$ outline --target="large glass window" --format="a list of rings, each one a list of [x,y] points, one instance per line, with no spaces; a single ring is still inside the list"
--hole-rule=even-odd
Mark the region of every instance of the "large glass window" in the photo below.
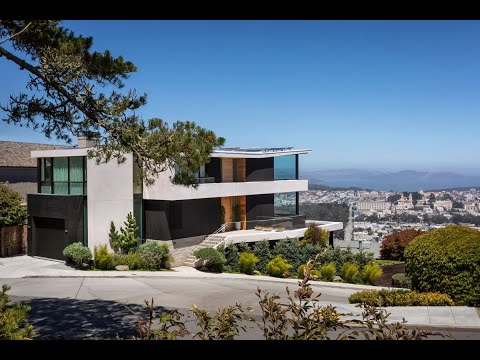
[[[296,155],[288,155],[284,156],[280,156],[274,157],[274,180],[292,180],[297,179],[297,172],[296,165],[297,167]]]
[[[75,195],[84,195],[84,157],[72,157],[69,159],[70,165],[69,163],[70,177],[69,183],[70,185],[70,194]]]
[[[40,183],[40,192],[43,193],[51,193],[52,191],[52,163],[50,158],[44,158],[40,159],[41,176]]]
[[[86,180],[85,157],[72,157],[66,158],[64,157],[60,158],[44,158],[40,159],[40,192],[43,193],[63,195],[86,195]]]
[[[53,158],[53,179],[54,185],[53,194],[66,195],[69,193],[68,184],[68,158]]]
[[[297,215],[297,197],[296,192],[291,192],[287,193],[274,193],[274,212],[275,216],[280,216]]]

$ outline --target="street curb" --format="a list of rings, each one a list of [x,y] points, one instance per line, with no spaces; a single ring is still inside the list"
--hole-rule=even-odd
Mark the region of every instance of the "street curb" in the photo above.
[[[75,275],[76,276],[68,275],[61,275],[57,276],[51,275],[38,275],[24,276],[21,278],[104,278],[131,278],[136,279],[140,278],[145,279],[153,278],[157,279],[160,278],[191,279],[215,279],[244,280],[258,282],[281,283],[287,285],[291,284],[298,285],[299,279],[294,279],[272,278],[260,276],[231,276],[230,274],[226,273],[216,276],[207,275],[210,273],[202,273],[202,277],[197,275],[191,276],[185,273],[177,272],[179,275],[168,275],[146,276],[139,274],[129,274],[114,276],[107,276],[101,275],[95,276]],[[324,287],[358,291],[365,290],[371,290],[392,289],[387,287],[365,285],[341,283],[324,282],[312,280],[309,283],[314,287]]]

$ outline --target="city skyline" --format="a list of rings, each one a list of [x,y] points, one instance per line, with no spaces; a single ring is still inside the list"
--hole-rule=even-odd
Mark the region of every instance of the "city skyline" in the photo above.
[[[126,82],[126,88],[134,88],[149,95],[149,103],[139,112],[145,120],[157,116],[171,123],[177,120],[191,120],[227,139],[226,146],[290,146],[311,148],[314,152],[305,158],[302,170],[356,168],[392,171],[409,170],[452,171],[462,173],[477,173],[480,145],[476,139],[479,129],[478,87],[480,51],[473,43],[480,32],[480,22],[476,21],[65,21],[64,25],[85,36],[93,36],[95,50],[110,49],[114,55],[121,55],[138,66],[138,71]],[[9,62],[1,60],[0,67],[4,85],[0,91],[0,99],[3,104],[10,94],[22,91],[27,74]],[[0,122],[0,140],[6,140],[62,144],[57,139],[48,140],[40,133]]]

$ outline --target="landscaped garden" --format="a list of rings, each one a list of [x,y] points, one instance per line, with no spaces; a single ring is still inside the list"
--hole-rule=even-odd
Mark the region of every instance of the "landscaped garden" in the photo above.
[[[406,306],[411,305],[426,306],[459,305],[480,306],[480,231],[464,226],[452,225],[424,233],[411,230],[405,231],[401,234],[393,234],[387,243],[382,245],[382,257],[393,258],[406,261],[406,273],[392,275],[393,286],[414,290],[378,291],[365,291],[353,294],[348,300],[352,303],[359,303],[380,306]]]
[[[328,238],[328,232],[312,224],[307,229],[302,240],[296,239],[285,239],[274,242],[264,241],[252,243],[241,243],[218,247],[218,249],[209,248],[201,249],[194,253],[198,260],[196,264],[197,269],[204,271],[242,273],[250,275],[265,275],[283,278],[304,278],[305,264],[317,256],[318,263],[311,270],[310,277],[315,280],[342,282],[371,285],[382,273],[380,266],[374,263],[373,254],[362,251],[354,253],[350,250],[333,249],[327,246]]]
[[[111,253],[106,245],[95,246],[93,255],[88,247],[79,242],[68,245],[64,250],[63,254],[67,257],[67,264],[71,264],[80,269],[107,270],[116,270],[120,271],[135,270],[140,270],[155,271],[165,269],[169,269],[173,259],[166,244],[160,244],[156,241],[148,240],[144,243],[140,245],[141,239],[136,236],[137,227],[135,219],[131,213],[129,213],[123,227],[117,230],[113,222],[111,222],[109,237],[112,247],[115,252]]]
[[[432,306],[461,305],[476,306],[480,305],[480,232],[474,229],[454,225],[424,233],[413,230],[403,231],[389,236],[382,248],[383,259],[373,260],[373,254],[362,251],[355,253],[348,249],[344,250],[328,247],[324,231],[314,226],[308,228],[303,239],[284,239],[279,241],[231,244],[197,251],[197,269],[204,271],[242,273],[250,275],[265,275],[284,278],[303,278],[305,274],[305,265],[310,259],[317,258],[316,265],[311,268],[309,275],[312,280],[331,281],[347,283],[372,285],[382,274],[382,270],[392,266],[406,264],[406,272],[393,274],[388,285],[402,289],[360,292],[351,296],[350,302],[381,306]]]

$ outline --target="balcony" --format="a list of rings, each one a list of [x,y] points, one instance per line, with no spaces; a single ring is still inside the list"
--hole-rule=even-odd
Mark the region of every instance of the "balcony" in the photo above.
[[[167,177],[157,180],[153,186],[144,186],[144,199],[153,200],[168,200],[170,201],[179,200],[209,198],[264,194],[291,192],[304,191],[308,190],[308,180],[283,180],[269,181],[247,182],[211,183],[200,183],[197,188],[173,185]]]

